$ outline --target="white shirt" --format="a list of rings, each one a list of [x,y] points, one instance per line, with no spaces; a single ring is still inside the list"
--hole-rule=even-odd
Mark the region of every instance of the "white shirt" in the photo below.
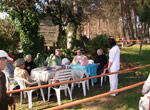
[[[110,68],[111,71],[118,71],[120,68],[120,50],[118,46],[116,45],[110,49],[109,56],[109,62],[112,62],[112,66]]]

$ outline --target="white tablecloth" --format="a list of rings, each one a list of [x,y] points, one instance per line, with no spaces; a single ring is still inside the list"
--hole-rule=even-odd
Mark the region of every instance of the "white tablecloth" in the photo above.
[[[46,70],[46,68],[44,67],[40,67],[33,69],[31,72],[31,78],[36,81],[39,80],[46,83],[46,81],[47,83],[49,79],[52,79],[56,72],[56,70]]]

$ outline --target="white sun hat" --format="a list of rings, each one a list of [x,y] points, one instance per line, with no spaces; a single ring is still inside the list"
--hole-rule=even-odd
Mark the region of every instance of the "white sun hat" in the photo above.
[[[13,59],[8,56],[7,52],[3,51],[5,50],[0,50],[0,58],[6,57],[7,59],[12,61]]]
[[[69,65],[70,61],[68,58],[63,58],[62,61],[62,65]]]

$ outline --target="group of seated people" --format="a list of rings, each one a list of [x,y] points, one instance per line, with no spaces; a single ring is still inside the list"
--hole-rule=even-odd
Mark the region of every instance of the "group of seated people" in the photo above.
[[[30,82],[32,82],[32,79],[30,78],[31,72],[31,70],[37,67],[35,63],[32,60],[32,56],[30,55],[26,55],[25,60],[25,62],[23,58],[20,58],[15,61],[15,62],[8,60],[8,61],[4,70],[3,71],[8,78],[20,77],[25,79],[29,81]],[[54,67],[57,66],[63,67],[65,65],[70,65],[70,60],[67,58],[65,58],[61,59],[62,51],[60,49],[56,49],[55,51],[55,55],[52,58],[50,64],[50,66]],[[103,71],[102,70],[107,63],[107,59],[106,55],[103,54],[103,50],[102,49],[98,49],[97,52],[97,56],[95,60],[94,59],[95,65],[96,63],[98,67],[97,74],[99,74]],[[77,50],[77,54],[73,59],[72,64],[80,64],[81,66],[88,65],[88,58],[84,55],[82,54],[81,50]],[[14,56],[9,56],[12,58],[14,58]],[[13,66],[15,65],[15,67]],[[14,65],[13,64],[14,62]],[[82,65],[83,64],[85,65]]]
[[[25,58],[18,58],[15,62],[11,61],[8,60],[8,61],[4,70],[3,71],[5,74],[10,80],[16,77],[23,78],[30,82],[34,82],[33,81],[30,76],[31,74],[31,70],[37,67],[35,63],[32,60],[32,56],[30,55],[26,55],[25,60],[23,59]],[[56,49],[55,51],[55,55],[52,58],[50,64],[50,66],[55,67],[55,66],[59,66],[63,69],[65,67],[67,67],[67,65],[70,65],[70,60],[67,58],[65,58],[61,59],[62,51],[60,49]],[[98,49],[97,52],[97,56],[94,62],[96,63],[98,67],[97,74],[99,74],[103,71],[102,70],[107,63],[107,59],[106,55],[103,54],[103,50],[102,49]],[[88,65],[88,58],[84,55],[82,54],[81,50],[77,50],[77,54],[73,59],[72,64],[81,64],[79,65],[83,66],[82,64]],[[13,56],[9,56],[13,58],[15,57]],[[25,84],[28,86],[31,86],[27,84]],[[15,65],[15,67],[13,66]],[[13,64],[14,62],[14,65]]]
[[[6,64],[6,66],[4,70],[3,71],[5,74],[7,78],[8,76],[9,80],[15,80],[13,79],[17,77],[25,79],[30,82],[34,82],[30,76],[31,74],[31,70],[35,68],[37,68],[36,64],[33,62],[32,57],[31,55],[26,55],[25,60],[23,59],[25,58],[18,58],[18,59],[14,61],[16,62],[8,60]],[[67,58],[65,58],[61,59],[62,51],[60,49],[56,49],[55,51],[55,55],[52,58],[50,64],[50,66],[54,67],[56,66],[60,66],[61,68],[62,69],[68,65],[70,65],[70,60]],[[97,64],[98,68],[98,73],[99,75],[102,69],[107,63],[107,59],[106,55],[103,54],[103,50],[102,49],[98,49],[97,52],[97,56],[95,60],[93,61]],[[88,64],[88,58],[84,55],[82,54],[81,50],[77,50],[77,54],[73,59],[72,64],[80,64],[81,66],[85,66],[81,64],[89,65]],[[38,98],[40,101],[41,99],[40,93],[39,91],[37,92]],[[27,87],[34,86],[29,84],[27,82],[26,85]],[[14,56],[9,56],[12,58],[14,58]],[[68,68],[64,68],[66,69],[68,69]],[[41,83],[43,83],[42,81]]]
[[[67,58],[63,58],[61,61],[61,57],[62,51],[58,49],[56,49],[55,52],[55,54],[52,58],[52,60],[50,66],[57,66],[68,65],[70,64],[70,60]],[[98,66],[98,70],[102,70],[107,63],[108,60],[106,55],[102,53],[104,52],[103,51],[102,49],[98,49],[97,52],[97,56],[95,60],[94,61]],[[86,56],[82,54],[81,50],[77,50],[77,55],[73,58],[72,63],[73,65],[78,64],[82,65],[80,66],[85,66],[89,64],[87,56]]]
[[[32,56],[30,55],[26,55],[25,60],[25,62],[23,58],[20,58],[15,61],[16,62],[8,60],[6,64],[6,66],[4,70],[3,71],[8,78],[10,79],[14,78],[14,77],[16,73],[16,71],[20,70],[17,68],[22,68],[29,76],[30,74],[32,69],[36,68],[37,66],[36,65],[32,60]],[[15,57],[10,55],[10,57],[14,59],[14,58]],[[13,66],[15,65],[15,67]],[[14,62],[14,65],[13,64]]]

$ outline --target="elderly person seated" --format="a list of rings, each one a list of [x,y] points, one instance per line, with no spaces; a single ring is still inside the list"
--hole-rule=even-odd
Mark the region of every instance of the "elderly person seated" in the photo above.
[[[27,56],[26,54],[26,58],[24,59],[26,59],[25,64],[25,71],[26,69],[29,75],[31,74],[31,70],[37,67],[36,65],[32,60],[32,56],[28,54]]]
[[[88,58],[86,56],[82,54],[81,50],[77,50],[77,54],[74,58],[72,62],[74,64],[80,63],[80,59],[81,60],[85,58]]]
[[[15,63],[16,69],[15,67],[14,73],[14,77],[17,77],[25,79],[30,82],[34,82],[33,81],[30,77],[28,73],[24,68],[25,68],[25,62],[23,58],[20,58],[16,60]],[[30,86],[28,83],[27,86]]]
[[[15,63],[16,68],[15,69],[14,74],[14,78],[17,77],[25,79],[30,82],[34,82],[31,78],[28,73],[24,68],[25,66],[25,62],[23,58],[20,58],[16,60]],[[41,100],[40,91],[39,89],[37,92],[38,100]],[[31,85],[27,83],[26,84],[27,87],[34,86],[38,85],[37,84]]]
[[[97,55],[95,61],[95,63],[98,65],[98,69],[97,74],[99,74],[103,71],[102,70],[107,63],[108,60],[107,59],[106,55],[103,54],[103,50],[102,49],[98,49],[97,51]]]
[[[55,54],[52,58],[50,64],[50,66],[62,66],[62,62],[61,58],[62,52],[60,49],[56,49],[55,52]]]
[[[15,67],[13,65],[14,61],[12,60],[7,60],[6,66],[4,70],[3,71],[5,74],[9,79],[10,80],[12,80],[14,77],[14,71]],[[8,56],[11,57],[13,60],[14,56],[13,56]]]

